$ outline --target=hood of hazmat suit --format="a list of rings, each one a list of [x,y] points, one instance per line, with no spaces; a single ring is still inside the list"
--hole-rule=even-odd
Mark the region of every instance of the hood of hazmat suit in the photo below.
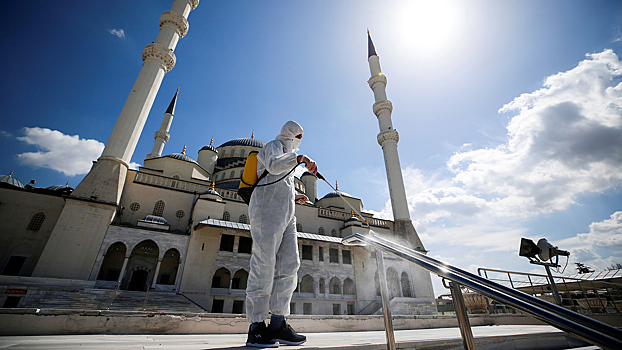
[[[294,172],[272,185],[255,187],[249,205],[249,213],[253,246],[246,292],[247,296],[246,309],[248,322],[261,322],[268,318],[270,313],[287,316],[290,312],[289,307],[292,294],[297,284],[297,272],[300,264],[296,234]],[[294,136],[304,133],[302,127],[294,121],[288,121],[274,140],[266,144],[257,155],[258,162],[257,166],[258,176],[267,170],[269,174],[257,184],[271,183],[279,179],[297,165],[297,151],[301,140]]]

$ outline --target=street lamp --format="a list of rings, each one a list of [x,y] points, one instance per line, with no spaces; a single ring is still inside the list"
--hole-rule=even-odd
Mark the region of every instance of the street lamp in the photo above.
[[[536,245],[532,240],[525,238],[521,238],[521,244],[519,250],[519,256],[523,256],[528,258],[531,264],[534,264],[544,266],[550,281],[550,285],[557,303],[558,305],[562,305],[561,299],[553,278],[550,268],[551,266],[558,267],[559,256],[564,256],[568,257],[570,253],[550,244],[545,238],[541,238]],[[555,258],[555,262],[553,262],[553,258]]]

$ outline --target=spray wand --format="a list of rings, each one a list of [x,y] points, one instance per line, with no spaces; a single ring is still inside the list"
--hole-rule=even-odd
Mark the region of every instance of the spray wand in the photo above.
[[[319,179],[322,180],[328,184],[330,188],[334,190],[334,192],[338,194],[341,198],[353,211],[355,213],[359,216],[362,221],[366,224],[369,229],[371,229],[369,224],[365,218],[344,198],[339,191],[332,186],[325,178],[325,177],[318,172],[314,175]]]

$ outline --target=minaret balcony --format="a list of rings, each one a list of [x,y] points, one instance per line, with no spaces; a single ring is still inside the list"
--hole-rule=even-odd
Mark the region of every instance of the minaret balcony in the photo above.
[[[386,88],[387,84],[387,79],[385,75],[379,75],[371,77],[368,81],[368,84],[373,91],[377,86],[378,85],[379,87]]]
[[[174,68],[176,61],[176,57],[172,50],[169,49],[163,45],[156,43],[152,43],[147,45],[143,51],[142,56],[144,63],[149,61],[154,62],[160,65],[167,73]]]
[[[189,28],[189,24],[186,18],[185,18],[180,14],[174,11],[166,11],[160,16],[159,22],[160,28],[167,26],[172,28],[176,31],[180,38],[183,38],[188,32]]]
[[[399,140],[399,135],[397,131],[393,129],[389,130],[387,130],[380,132],[377,136],[378,143],[382,146],[386,143],[393,143],[397,144]]]
[[[388,111],[389,114],[392,113],[393,107],[391,101],[387,100],[382,100],[384,101],[379,101],[373,104],[373,110],[374,114],[378,117],[385,111]]]

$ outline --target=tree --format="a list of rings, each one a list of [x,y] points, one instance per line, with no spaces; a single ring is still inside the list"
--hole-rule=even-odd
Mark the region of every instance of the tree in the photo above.
[[[593,272],[595,271],[589,268],[591,267],[585,265],[582,263],[574,263],[578,266],[576,267],[577,269],[579,274],[583,274]]]
[[[607,267],[607,270],[617,270],[622,269],[622,264],[619,263],[616,263],[612,264],[613,265]]]

